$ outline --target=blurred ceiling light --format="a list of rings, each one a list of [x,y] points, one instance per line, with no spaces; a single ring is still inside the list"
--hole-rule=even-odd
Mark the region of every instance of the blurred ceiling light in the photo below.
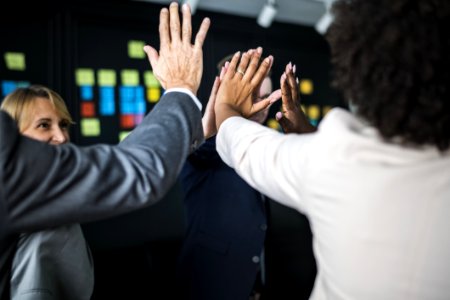
[[[196,10],[198,6],[198,4],[200,0],[183,0],[182,4],[189,4],[189,7],[190,5],[192,15],[195,14]]]
[[[268,0],[264,6],[263,7],[257,19],[257,23],[262,27],[267,28],[271,25],[274,19],[277,12],[277,8],[276,5],[275,0]]]

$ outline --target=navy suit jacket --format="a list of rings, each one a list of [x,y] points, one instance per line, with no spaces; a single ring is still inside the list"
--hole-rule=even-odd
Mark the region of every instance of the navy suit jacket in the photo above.
[[[96,220],[113,216],[152,204],[163,197],[176,180],[186,158],[203,140],[203,132],[201,122],[201,112],[188,94],[177,92],[172,92],[164,95],[154,108],[123,142],[116,146],[102,145],[81,148],[68,144],[56,147],[21,136],[14,121],[5,112],[0,112],[0,299],[7,297],[11,259],[19,232],[28,232],[68,224]]]
[[[187,232],[179,258],[177,274],[183,299],[208,300],[214,299],[247,300],[252,290],[260,265],[259,261],[263,247],[267,225],[262,195],[251,187],[237,175],[235,171],[223,162],[216,151],[215,138],[210,138],[198,150],[189,156],[179,177],[185,193],[184,201],[187,215]]]

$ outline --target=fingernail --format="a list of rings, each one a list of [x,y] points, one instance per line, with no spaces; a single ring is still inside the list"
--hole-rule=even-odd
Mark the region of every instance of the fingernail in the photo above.
[[[257,51],[258,54],[261,54],[263,51],[262,47],[258,47],[256,51]]]
[[[294,63],[293,70],[294,75],[296,72],[296,65]]]
[[[297,76],[296,79],[297,84],[299,84],[299,80]]]

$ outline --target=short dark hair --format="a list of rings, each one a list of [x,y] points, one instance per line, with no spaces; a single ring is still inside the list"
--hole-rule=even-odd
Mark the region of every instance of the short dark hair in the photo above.
[[[379,0],[375,1],[359,0],[339,0],[333,5],[332,12],[335,18],[326,35],[330,45],[334,70],[334,84],[357,109],[357,113],[377,128],[382,136],[388,140],[399,136],[405,145],[434,145],[443,151],[448,149],[450,144],[450,39],[447,28],[450,28],[450,0]]]

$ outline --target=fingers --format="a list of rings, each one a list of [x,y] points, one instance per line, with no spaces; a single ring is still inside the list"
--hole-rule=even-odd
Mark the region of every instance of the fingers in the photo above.
[[[265,77],[267,77],[273,62],[273,58],[272,56],[268,56],[263,60],[255,74],[252,78],[251,81],[252,86],[260,86],[260,85]]]
[[[272,104],[279,100],[280,98],[281,100],[281,89],[279,89],[271,93],[267,99],[269,100],[270,104]]]
[[[183,43],[191,43],[192,30],[191,13],[190,6],[187,4],[183,4],[182,9],[183,20],[182,27],[182,39]]]
[[[168,47],[170,43],[169,22],[169,12],[166,8],[162,8],[160,14],[159,32],[160,38],[160,49],[166,48]]]
[[[235,74],[241,77],[242,78],[246,77],[246,73],[247,67],[249,63],[250,59],[250,54],[249,56],[248,52],[244,52],[240,60],[240,62]],[[248,79],[248,76],[247,77]]]
[[[180,34],[180,22],[178,8],[178,3],[174,2],[172,2],[169,7],[170,14],[169,18],[170,28],[170,35],[171,41],[172,43],[176,43],[180,42],[181,39]]]
[[[211,92],[210,97],[210,103],[212,99],[214,102],[220,85],[220,80],[218,76],[216,76],[215,79]]]
[[[156,67],[159,57],[158,52],[152,47],[148,45],[145,45],[143,49],[146,53],[152,68],[152,70],[155,70],[155,65]]]
[[[288,83],[286,72],[284,73],[283,73],[280,79],[280,83],[282,94],[282,103],[286,110],[287,109],[295,109],[295,101],[293,101],[292,95],[292,91]]]
[[[240,57],[240,51],[239,51],[234,54],[232,59],[231,61],[226,68],[227,69],[224,79],[230,79],[235,75],[236,71],[236,67]]]
[[[265,99],[255,103],[253,103],[251,110],[251,115],[252,115],[265,109],[271,104],[268,98],[266,99]]]
[[[295,107],[298,101],[298,91],[297,84],[295,78],[294,71],[291,63],[289,63],[286,67],[287,80],[290,91],[292,104],[293,104]]]
[[[230,63],[226,62],[224,67],[222,67],[219,77],[220,81],[223,80],[225,74],[227,69],[225,68],[227,67],[225,67],[226,66]]]
[[[249,65],[245,73],[244,79],[246,80],[250,80],[253,76],[258,67],[259,61],[261,57],[262,53],[262,49],[263,48],[259,47],[254,51],[250,50],[249,52],[251,53],[251,60]]]
[[[194,47],[198,50],[201,50],[203,46],[204,42],[205,39],[210,26],[210,20],[209,18],[205,18],[202,22],[202,23],[198,32],[196,36],[195,41]]]

